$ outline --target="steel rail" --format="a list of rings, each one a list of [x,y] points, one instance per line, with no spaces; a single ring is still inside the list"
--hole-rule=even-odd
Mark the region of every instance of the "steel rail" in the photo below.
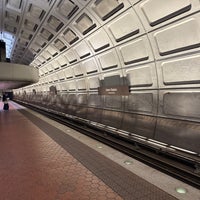
[[[43,109],[20,101],[15,101],[18,103],[33,110],[38,112],[43,115],[60,123],[65,125],[86,135],[93,138],[126,154],[144,163],[161,171],[170,175],[191,185],[199,189],[200,189],[200,173],[196,171],[196,165],[200,165],[193,160],[185,158],[186,157],[181,157],[167,151],[156,149],[144,143],[140,143],[139,141],[135,141],[130,137],[124,137],[119,134],[114,133],[107,130],[96,127],[83,121],[67,117],[59,114],[60,113],[51,112],[47,109]]]

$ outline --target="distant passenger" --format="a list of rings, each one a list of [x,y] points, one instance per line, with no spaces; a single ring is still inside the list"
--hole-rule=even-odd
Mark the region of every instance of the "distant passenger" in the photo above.
[[[9,106],[8,101],[9,100],[8,95],[9,94],[5,93],[3,95],[3,99],[2,100],[4,104],[3,109],[5,110],[9,110]]]

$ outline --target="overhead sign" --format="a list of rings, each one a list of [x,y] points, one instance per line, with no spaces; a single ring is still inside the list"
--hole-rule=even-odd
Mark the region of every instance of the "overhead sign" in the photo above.
[[[124,96],[128,96],[129,94],[129,86],[124,86],[124,85],[122,86],[117,86],[103,87],[99,87],[98,90],[98,94],[101,95],[115,95]]]

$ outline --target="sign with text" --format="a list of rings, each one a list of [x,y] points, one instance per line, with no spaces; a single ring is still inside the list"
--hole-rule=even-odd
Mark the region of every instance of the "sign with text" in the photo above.
[[[129,94],[129,86],[111,86],[107,87],[99,87],[98,90],[98,94],[101,95],[115,95],[124,96],[128,96]]]

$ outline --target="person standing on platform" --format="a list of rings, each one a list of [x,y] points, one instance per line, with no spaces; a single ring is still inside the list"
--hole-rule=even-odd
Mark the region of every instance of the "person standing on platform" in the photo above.
[[[4,92],[2,100],[4,104],[3,109],[5,110],[9,110],[9,106],[8,101],[9,97],[8,99],[8,95],[9,94],[5,93]]]

